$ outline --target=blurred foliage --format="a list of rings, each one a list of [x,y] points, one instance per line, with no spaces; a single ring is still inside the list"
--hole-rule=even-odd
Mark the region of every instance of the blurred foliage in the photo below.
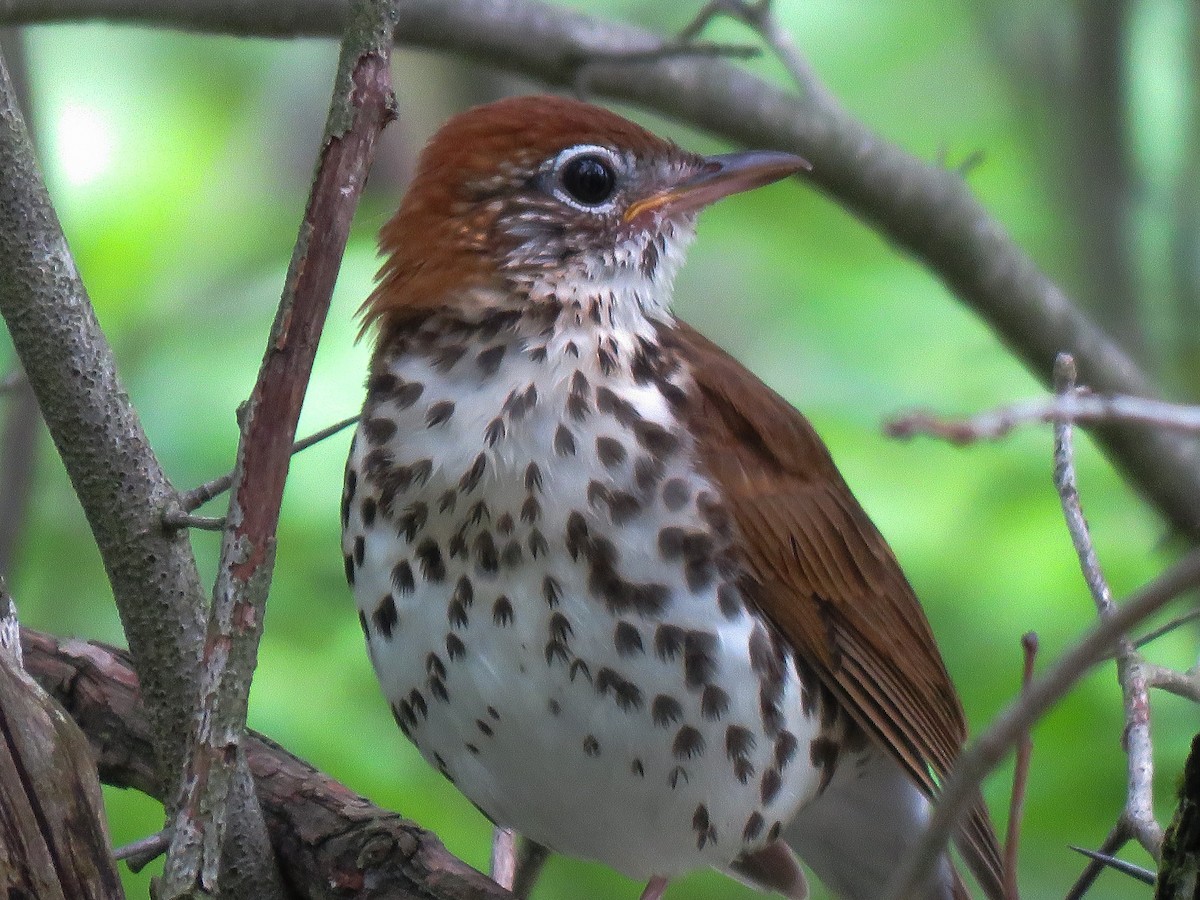
[[[698,242],[678,284],[678,309],[812,417],[861,500],[888,537],[919,591],[977,733],[1018,690],[1022,632],[1040,634],[1043,666],[1095,618],[1052,490],[1049,429],[1025,431],[993,446],[957,450],[925,439],[899,444],[881,436],[880,420],[916,406],[961,414],[1040,392],[1039,386],[936,280],[822,196],[793,182],[732,200],[706,214]],[[320,139],[337,49],[334,42],[239,40],[92,25],[33,28],[25,33],[37,144],[67,236],[150,438],[176,485],[185,488],[227,470],[236,446],[235,408],[251,388],[285,272]],[[1021,82],[1003,41],[1062,38],[1071,18],[1068,5],[809,0],[776,4],[816,70],[854,113],[910,152],[956,165],[981,152],[967,176],[974,191],[1041,264],[1071,289],[1079,282],[1069,211],[1055,191],[1061,176],[1047,107]],[[484,819],[401,738],[373,680],[342,573],[337,512],[347,433],[296,457],[285,497],[276,572],[252,702],[251,724],[367,796],[431,828],[472,865],[486,867],[490,830]],[[394,208],[420,144],[447,115],[469,103],[538,86],[460,61],[400,50],[394,66],[401,118],[388,132],[352,236],[300,426],[303,434],[357,411],[368,347],[355,341],[355,314],[375,271],[374,233]],[[1061,896],[1083,865],[1066,844],[1099,845],[1121,807],[1125,787],[1120,694],[1110,665],[1088,679],[1037,727],[1020,874],[1027,898]],[[1196,85],[1187,72],[1186,0],[1139,2],[1129,47],[1131,129],[1139,189],[1137,214],[1140,278],[1151,288],[1170,283],[1171,200],[1192,148],[1182,111]],[[42,439],[34,501],[10,584],[29,626],[121,643],[121,631],[97,552],[50,441]],[[1164,529],[1085,439],[1080,442],[1081,491],[1103,563],[1118,596],[1147,581],[1174,557]],[[1163,821],[1198,717],[1193,706],[1156,695],[1157,793]],[[548,868],[540,898],[635,897],[638,888],[595,865],[556,858]],[[161,807],[143,797],[107,789],[114,841],[122,844],[161,827]],[[612,0],[574,5],[668,31],[683,26],[691,5]],[[700,872],[671,889],[673,900],[754,896],[718,875]],[[1195,660],[1195,630],[1158,640],[1151,658],[1184,669]],[[1158,303],[1147,315],[1155,347],[1174,346],[1179,328]],[[625,109],[690,147],[716,149],[711,139]],[[1097,899],[1150,895],[1109,873],[1090,895]],[[205,579],[214,572],[218,539],[199,532],[193,538]],[[988,784],[988,797],[1002,827],[1007,803],[1007,771]],[[746,65],[784,84],[779,63],[765,57]],[[718,22],[708,36],[745,42],[744,29]],[[151,870],[126,879],[131,896],[144,896]],[[1011,15],[1005,37],[988,27],[998,9]],[[0,348],[0,372],[13,364],[8,344]]]

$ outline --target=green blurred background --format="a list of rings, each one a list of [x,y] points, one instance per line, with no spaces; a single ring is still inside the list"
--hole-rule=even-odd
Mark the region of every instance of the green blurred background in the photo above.
[[[918,406],[960,414],[1040,393],[1040,388],[980,323],[923,270],[816,192],[793,182],[732,200],[705,214],[697,244],[678,282],[678,310],[812,417],[856,493],[889,539],[922,598],[977,734],[1013,696],[1019,681],[1022,633],[1039,633],[1043,667],[1095,619],[1052,489],[1050,430],[1030,429],[994,445],[958,450],[924,439],[900,444],[881,435],[881,420]],[[326,113],[337,49],[334,40],[242,40],[87,24],[37,27],[4,39],[8,60],[27,76],[36,142],[65,230],[147,432],[175,484],[184,489],[229,469],[236,444],[235,408],[252,386],[301,216]],[[1135,349],[1176,398],[1194,398],[1197,390],[1196,188],[1196,5],[1188,0],[1120,2],[1117,105],[1093,79],[1071,80],[1088,56],[1114,53],[1089,27],[1107,4],[912,0],[780,0],[777,11],[821,77],[857,116],[912,153],[955,166],[974,159],[967,176],[974,191],[1039,263]],[[337,512],[347,433],[295,458],[284,503],[277,566],[251,705],[250,724],[355,789],[436,831],[454,853],[485,868],[490,836],[488,823],[403,740],[376,688],[342,572]],[[301,422],[302,435],[358,411],[367,347],[356,341],[355,312],[377,269],[373,236],[398,202],[418,148],[444,118],[467,105],[539,86],[459,59],[401,49],[393,65],[400,115],[388,131],[354,227]],[[1036,728],[1020,875],[1026,898],[1061,896],[1083,865],[1066,844],[1097,846],[1114,822],[1125,796],[1120,694],[1111,665],[1089,678]],[[25,625],[122,644],[122,634],[97,552],[53,447],[38,431],[30,502],[5,553]],[[1085,440],[1080,441],[1080,488],[1102,562],[1118,596],[1153,578],[1176,554],[1169,533]],[[1159,819],[1169,819],[1175,782],[1200,717],[1193,705],[1157,694],[1153,703]],[[635,898],[639,888],[596,865],[554,859],[538,898]],[[113,839],[122,844],[161,828],[161,806],[137,794],[106,789]],[[670,32],[685,25],[693,5],[615,0],[573,6]],[[1182,669],[1196,662],[1197,630],[1185,628],[1151,645],[1150,658]],[[671,889],[673,899],[755,896],[713,873],[699,873]],[[721,149],[712,139],[634,110],[621,110],[696,150]],[[1098,167],[1095,126],[1118,126],[1120,172]],[[1107,873],[1091,897],[1149,897],[1150,890]],[[206,579],[215,571],[217,537],[197,532],[193,540]],[[988,797],[1003,826],[1010,770],[989,780]],[[1117,245],[1095,204],[1096,193],[1115,201]],[[742,28],[722,22],[705,34],[721,40],[753,40]],[[767,57],[746,65],[783,84],[781,66]],[[144,896],[152,868],[125,881],[131,896]],[[20,418],[10,398],[0,402],[10,432]],[[0,342],[0,373],[14,364],[7,340]]]

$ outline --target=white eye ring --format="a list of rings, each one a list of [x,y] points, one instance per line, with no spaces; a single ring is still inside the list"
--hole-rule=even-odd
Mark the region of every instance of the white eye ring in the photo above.
[[[579,144],[565,149],[556,155],[550,166],[551,191],[558,200],[582,212],[593,214],[604,214],[612,211],[615,204],[615,188],[606,200],[599,203],[590,204],[584,203],[572,196],[562,183],[562,174],[564,169],[571,161],[583,157],[597,157],[605,161],[614,175],[621,170],[621,159],[610,149],[599,145]]]

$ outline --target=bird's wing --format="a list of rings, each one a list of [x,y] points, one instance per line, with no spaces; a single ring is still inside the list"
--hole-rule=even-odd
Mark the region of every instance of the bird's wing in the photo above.
[[[663,334],[689,362],[698,389],[690,398],[687,415],[710,477],[715,479],[745,540],[743,562],[754,584],[749,597],[844,704],[856,722],[894,755],[928,796],[933,798],[966,739],[965,717],[921,606],[889,547],[851,493],[809,421],[730,356],[681,321]],[[990,897],[1001,896],[1002,861],[987,811],[980,798],[960,830],[958,842],[966,860]]]

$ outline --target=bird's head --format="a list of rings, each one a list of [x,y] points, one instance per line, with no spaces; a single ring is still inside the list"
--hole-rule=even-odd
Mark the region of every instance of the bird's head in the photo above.
[[[463,112],[445,123],[422,152],[413,181],[396,214],[381,230],[381,249],[386,256],[378,286],[363,307],[364,327],[458,305],[468,318],[473,307],[570,300],[581,291],[621,288],[640,292],[638,303],[666,304],[674,274],[693,233],[696,211],[721,197],[770,183],[808,167],[800,157],[778,152],[747,152],[705,157],[686,151],[607,110],[557,96],[526,96],[503,100]]]

